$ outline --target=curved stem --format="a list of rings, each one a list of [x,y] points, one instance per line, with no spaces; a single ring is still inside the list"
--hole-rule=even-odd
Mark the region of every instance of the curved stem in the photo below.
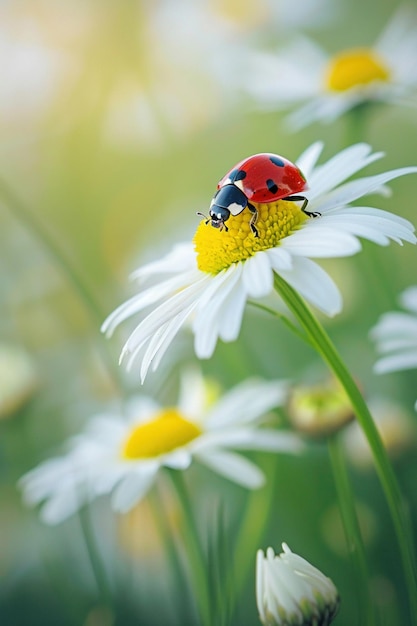
[[[409,598],[412,624],[417,624],[417,586],[415,564],[410,530],[404,504],[395,475],[378,431],[368,408],[353,378],[324,329],[300,296],[283,278],[275,273],[274,284],[276,290],[293,313],[309,337],[312,344],[340,382],[349,397],[357,419],[364,433],[372,452],[376,469],[385,494],[399,546]]]
[[[183,598],[185,586],[185,573],[181,564],[175,540],[170,524],[168,514],[164,505],[164,494],[156,491],[159,484],[156,483],[154,487],[148,494],[148,498],[150,503],[155,521],[167,558],[170,569],[171,581],[173,587],[174,595],[179,605]]]
[[[191,571],[196,600],[199,606],[199,610],[202,623],[206,626],[212,626],[211,615],[211,606],[208,580],[207,563],[201,543],[193,510],[192,509],[181,471],[175,470],[170,470],[169,473],[181,510],[183,514],[182,519],[181,529],[183,536],[183,544],[186,550]]]
[[[98,333],[101,325],[105,317],[104,313],[81,276],[76,270],[44,226],[4,182],[0,180],[0,197],[4,202],[25,226],[27,230],[37,238],[45,249],[58,265],[79,298]],[[115,362],[100,334],[100,340],[98,344],[108,371],[118,390],[122,392],[123,388],[120,377],[120,373]]]
[[[369,102],[366,102],[358,104],[345,114],[346,128],[346,136],[345,147],[349,146],[355,143],[366,141],[368,133],[366,131],[368,124],[369,115],[371,110],[375,105]]]
[[[98,591],[104,606],[111,610],[112,604],[112,596],[99,549],[96,542],[94,530],[93,530],[89,511],[87,507],[84,507],[79,510],[78,514],[83,536],[93,573],[98,589]]]
[[[356,512],[354,497],[348,475],[343,452],[340,443],[340,439],[336,434],[328,438],[328,447],[338,498],[340,511],[346,539],[348,550],[358,574],[356,581],[357,595],[359,599],[358,606],[358,623],[367,626],[373,626],[375,622],[375,617],[370,596],[369,576],[365,549]]]
[[[279,319],[293,332],[301,339],[305,342],[309,344],[309,338],[286,316],[263,304],[255,301],[249,301],[249,304]]]

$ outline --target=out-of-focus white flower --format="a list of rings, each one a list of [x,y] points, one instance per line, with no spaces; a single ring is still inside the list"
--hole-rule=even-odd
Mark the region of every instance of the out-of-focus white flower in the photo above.
[[[144,497],[154,482],[160,469],[165,467],[181,471],[186,470],[194,459],[221,475],[249,489],[259,488],[266,479],[259,467],[233,450],[250,450],[298,452],[302,449],[302,442],[293,433],[258,427],[264,414],[285,401],[287,386],[283,381],[262,382],[247,380],[216,400],[210,402],[211,389],[198,372],[188,372],[183,378],[179,401],[176,407],[162,407],[149,398],[141,397],[130,403],[125,414],[107,414],[93,417],[84,432],[70,441],[69,452],[64,456],[48,460],[21,478],[20,483],[26,503],[33,505],[42,503],[41,518],[50,525],[60,522],[72,514],[84,504],[103,494],[112,494],[112,508],[120,512],[127,512]]]
[[[335,616],[339,606],[339,596],[336,588],[332,581],[316,568],[300,556],[292,552],[287,545],[282,543],[283,552],[279,555],[275,555],[273,548],[268,548],[265,556],[263,551],[259,550],[257,554],[256,575],[256,597],[260,620],[264,626],[308,626],[312,624],[323,626],[329,625]]]
[[[381,399],[370,400],[368,404],[375,421],[378,430],[385,447],[389,455],[393,458],[399,457],[403,453],[416,447],[417,441],[417,430],[415,424],[411,418],[401,407],[394,404],[393,402]],[[360,426],[355,422],[348,427],[343,434],[345,446],[349,457],[358,467],[365,468],[373,466],[373,457],[367,441]]]
[[[270,30],[271,34],[285,36],[301,29],[322,27],[335,18],[341,7],[341,3],[324,0],[269,0],[240,0],[237,4],[235,0],[203,0],[214,12],[229,20],[234,26],[250,35],[264,35]]]
[[[130,64],[129,71],[121,72],[119,81],[115,82],[109,94],[104,128],[106,137],[115,143],[137,146],[162,143],[165,132],[173,132],[181,136],[206,125],[226,111],[238,99],[238,89],[233,87],[230,78],[238,74],[242,63],[242,52],[247,46],[237,23],[230,21],[205,0],[183,0],[179,2],[163,1],[146,5],[138,16],[137,41],[132,45],[137,46],[137,64]]]
[[[25,404],[35,390],[38,383],[34,365],[28,354],[24,351],[16,347],[9,345],[0,345],[0,418],[7,417],[12,414]]]
[[[395,371],[417,368],[417,286],[412,286],[404,291],[400,297],[400,303],[408,312],[395,311],[384,313],[370,333],[371,338],[375,341],[377,350],[382,355],[375,364],[375,372],[380,374]]]
[[[352,202],[365,195],[384,191],[387,182],[405,174],[417,172],[417,167],[402,168],[346,182],[351,176],[381,157],[383,153],[373,153],[367,144],[356,144],[344,150],[322,165],[316,165],[323,146],[316,142],[300,156],[297,164],[307,180],[308,188],[303,194],[309,201],[308,210],[320,214],[315,218],[308,218],[295,202],[284,200],[256,205],[258,212],[257,228],[259,236],[255,238],[250,228],[251,213],[248,208],[227,220],[228,230],[212,228],[204,219],[198,227],[193,243],[179,245],[168,255],[137,270],[132,277],[141,281],[150,280],[154,283],[115,310],[103,324],[102,331],[110,336],[118,325],[133,315],[151,308],[125,343],[122,353],[130,367],[137,358],[142,357],[141,376],[143,381],[149,368],[155,369],[180,328],[191,321],[195,339],[195,348],[198,358],[210,358],[219,338],[228,343],[238,337],[246,302],[259,300],[274,292],[274,273],[278,274],[308,301],[329,316],[335,315],[343,308],[340,292],[328,274],[311,259],[349,256],[361,251],[360,237],[385,246],[391,241],[416,243],[413,224],[391,213],[368,206],[349,206]]]
[[[410,9],[401,9],[392,19],[374,45],[370,47],[365,46],[341,51],[333,56],[328,54],[312,41],[299,36],[286,47],[276,53],[255,52],[244,77],[244,87],[260,105],[273,109],[301,106],[288,115],[288,121],[294,130],[316,121],[331,122],[359,104],[369,102],[387,102],[417,106],[417,67],[414,61],[417,55],[417,12]]]
[[[6,8],[0,14],[1,19],[0,28],[0,122],[9,124],[14,121],[21,123],[22,119],[35,119],[48,108],[62,85],[66,74],[71,64],[68,56],[61,50],[48,43],[35,19],[25,18],[18,20],[9,19]]]

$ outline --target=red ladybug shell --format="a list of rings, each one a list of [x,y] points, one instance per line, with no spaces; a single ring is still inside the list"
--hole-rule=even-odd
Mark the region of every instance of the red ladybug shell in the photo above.
[[[266,203],[281,199],[307,189],[306,179],[298,167],[290,161],[279,155],[271,153],[260,153],[246,158],[233,167],[218,183],[218,189],[232,183],[242,190],[249,200],[256,203]]]

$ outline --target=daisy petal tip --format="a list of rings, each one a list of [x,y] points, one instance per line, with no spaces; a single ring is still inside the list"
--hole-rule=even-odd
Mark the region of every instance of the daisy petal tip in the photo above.
[[[100,327],[100,332],[106,336],[108,338],[112,336],[113,332],[114,331],[110,328],[107,318],[102,324]]]

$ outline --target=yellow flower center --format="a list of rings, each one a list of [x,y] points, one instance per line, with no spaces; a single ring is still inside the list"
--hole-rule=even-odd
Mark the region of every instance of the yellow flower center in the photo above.
[[[140,459],[156,457],[160,456],[186,444],[199,436],[202,432],[200,428],[183,417],[176,408],[167,408],[156,415],[152,421],[136,426],[125,441],[122,452],[122,456],[127,459]]]
[[[366,85],[375,81],[384,81],[386,82],[390,80],[390,72],[383,61],[374,51],[364,48],[359,48],[340,53],[333,58],[327,70],[326,83],[327,87],[332,91],[345,91],[358,86]]]
[[[258,252],[277,246],[281,240],[299,227],[307,217],[295,202],[280,200],[273,203],[253,204],[258,211],[256,226],[260,237],[255,237],[250,228],[251,212],[247,207],[237,216],[230,216],[226,223],[228,231],[224,229],[221,231],[202,221],[197,228],[194,238],[198,268],[202,271],[213,274],[217,274],[224,269],[228,268],[231,264],[246,260]]]

